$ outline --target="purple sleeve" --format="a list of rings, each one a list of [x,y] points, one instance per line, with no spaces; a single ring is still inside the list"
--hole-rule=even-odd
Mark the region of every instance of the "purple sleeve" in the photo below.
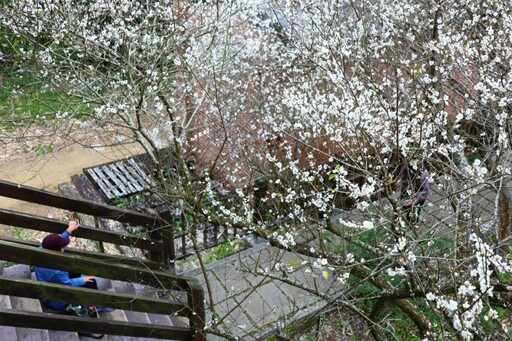
[[[427,172],[423,172],[420,176],[420,182],[421,182],[419,191],[415,197],[415,203],[419,203],[422,204],[427,200],[430,191],[431,185],[429,181],[429,175]]]

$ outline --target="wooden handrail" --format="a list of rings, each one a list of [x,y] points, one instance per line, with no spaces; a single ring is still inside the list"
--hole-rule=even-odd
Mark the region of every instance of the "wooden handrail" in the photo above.
[[[147,337],[163,339],[188,340],[192,340],[192,331],[188,328],[164,326],[156,326],[152,324],[142,324],[138,323],[96,319],[53,314],[49,313],[41,313],[0,308],[0,320],[5,325],[30,328],[60,330],[76,332],[82,332],[106,334],[131,336],[136,337]]]
[[[192,313],[190,317],[190,326],[193,330],[192,341],[202,341],[206,340],[205,319],[204,296],[204,292],[201,286],[196,282],[190,282],[188,292],[188,304],[191,309]]]
[[[202,288],[195,279],[147,269],[119,264],[113,264],[85,257],[0,240],[0,259],[19,263],[94,275],[117,280],[140,283],[169,290],[184,291],[187,295],[187,302],[160,302],[156,300],[123,294],[107,293],[101,291],[82,288],[75,288],[63,285],[26,280],[12,279],[0,276],[0,293],[43,299],[53,299],[68,301],[86,302],[92,304],[110,305],[116,308],[158,313],[175,314],[188,317],[190,322],[190,329],[186,329],[188,334],[183,338],[188,340],[201,341],[206,340],[205,323],[204,296]],[[110,334],[114,334],[134,336],[147,336],[147,325],[134,325],[130,323],[126,330],[94,329],[98,326],[83,330],[90,332],[95,331]],[[15,311],[4,312],[0,310],[0,318],[4,325],[25,326],[27,317],[23,317],[22,321],[13,320],[11,315],[16,315]],[[43,323],[39,328],[37,323],[29,326],[33,328],[67,330],[68,326],[59,324],[53,327]],[[50,323],[50,319],[43,314],[37,316],[38,321]],[[158,326],[150,325],[153,330],[160,330]],[[59,314],[52,319],[62,319]],[[165,334],[172,337],[176,338],[174,334]],[[109,321],[103,328],[107,325],[112,326]]]
[[[153,226],[161,224],[159,216],[154,215],[144,214],[107,205],[76,198],[69,197],[23,185],[1,180],[0,181],[0,196],[2,196],[24,201],[63,209],[95,216],[102,217],[141,226]]]
[[[127,233],[123,233],[107,230],[102,230],[92,227],[81,225],[80,229],[75,232],[74,236],[99,241],[111,243],[119,245],[124,245],[149,250],[160,251],[163,247],[163,241],[135,236]],[[0,209],[0,224],[5,224],[53,233],[60,233],[66,229],[67,225],[57,220],[37,216],[8,210]]]
[[[84,304],[99,306],[106,306],[118,309],[145,312],[168,315],[173,314],[179,316],[191,317],[191,311],[189,307],[185,307],[182,302],[171,301],[126,294],[84,288],[46,282],[0,276],[0,294],[38,299],[42,299],[66,302],[80,302]]]
[[[76,273],[81,273],[119,280],[146,284],[157,287],[163,287],[170,290],[186,290],[189,286],[190,278],[171,274],[165,272],[152,270],[139,267],[134,267],[121,264],[113,264],[90,258],[39,248],[4,241],[0,241],[0,259],[18,263],[26,264],[68,271]]]
[[[66,253],[71,254],[98,259],[104,262],[115,264],[122,264],[130,266],[141,267],[152,269],[161,269],[163,264],[144,259],[136,258],[132,257],[120,256],[78,249],[67,247],[66,249]],[[35,247],[39,247],[41,243],[25,240],[21,240],[4,237],[3,236],[0,240]]]
[[[82,199],[74,198],[6,181],[0,180],[0,195],[19,200],[70,210],[71,211],[114,220],[121,222],[129,223],[133,226],[142,226],[149,230],[152,238],[143,238],[129,234],[91,228],[84,226],[76,232],[76,236],[98,241],[140,248],[149,251],[151,260],[162,264],[162,268],[175,264],[169,260],[174,254],[173,232],[164,219],[157,215],[144,214]],[[55,233],[61,233],[67,226],[57,221],[6,210],[0,210],[0,223]],[[168,231],[160,233],[164,228]],[[166,237],[162,238],[163,233]]]
[[[31,244],[0,240],[0,259],[13,262],[98,276],[111,279],[145,284],[170,290],[184,291],[187,295],[187,302],[172,302],[158,303],[158,300],[140,299],[135,296],[107,293],[81,288],[63,287],[62,285],[25,280],[15,280],[0,276],[0,293],[43,299],[54,299],[73,302],[87,302],[98,305],[108,305],[122,309],[137,310],[146,312],[171,314],[176,313],[189,317],[190,328],[182,328],[115,322],[92,322],[61,315],[23,312],[0,309],[0,319],[4,325],[35,328],[93,332],[109,334],[145,337],[183,339],[201,341],[206,340],[205,323],[204,296],[202,288],[195,279],[153,270],[148,267],[140,267],[131,262],[127,264],[117,263],[98,258],[86,257],[76,251],[63,253],[35,247]],[[162,255],[161,264],[169,265],[169,256],[174,257],[174,239],[172,229],[162,217],[155,215],[143,214],[81,199],[73,198],[5,181],[0,180],[0,195],[11,198],[110,219],[148,228],[153,235],[161,234],[162,239],[141,238],[130,234],[98,229],[82,225],[75,233],[77,237],[140,248],[151,251],[153,256]],[[68,226],[60,221],[8,210],[0,209],[0,223],[60,234]],[[80,321],[81,327],[77,328],[77,321]]]

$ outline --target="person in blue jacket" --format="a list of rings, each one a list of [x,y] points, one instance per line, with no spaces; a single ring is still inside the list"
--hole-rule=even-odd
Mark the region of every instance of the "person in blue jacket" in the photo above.
[[[71,274],[66,271],[40,267],[35,267],[35,275],[37,280],[39,281],[62,284],[78,287],[83,287],[95,289],[98,289],[94,276],[86,276],[78,274]],[[45,249],[64,252],[67,246],[70,242],[70,238],[72,235],[80,226],[78,220],[70,220],[67,228],[62,234],[50,234],[43,239],[41,247]],[[67,307],[71,305],[70,303],[45,300],[42,303],[47,307],[58,312],[65,312]],[[102,310],[109,310],[113,310],[109,308],[104,308]],[[98,306],[97,308],[98,312],[100,310]]]

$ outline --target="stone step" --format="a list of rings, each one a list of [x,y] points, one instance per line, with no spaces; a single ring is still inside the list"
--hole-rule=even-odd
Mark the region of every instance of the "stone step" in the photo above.
[[[48,330],[50,339],[52,341],[76,341],[80,340],[78,333],[74,332],[65,331],[53,330]]]
[[[153,325],[157,324],[172,325],[171,321],[167,315],[153,314],[148,314],[140,312],[132,311],[124,311],[128,319],[128,321],[136,323],[153,324]],[[141,296],[141,290],[138,291],[133,283],[126,282],[114,280],[111,281],[113,289],[117,293],[121,293]],[[155,341],[159,339],[147,338],[134,338],[138,341]],[[117,341],[125,341],[132,340],[131,338],[121,337],[114,339]],[[162,323],[154,323],[159,320]],[[109,337],[109,340],[114,340]],[[144,286],[138,285],[140,287]]]
[[[48,330],[49,336],[51,341],[78,341],[79,337],[77,332],[66,331],[54,330]],[[33,280],[37,280],[33,271],[31,274],[31,279]],[[39,302],[42,310],[45,311],[45,309],[43,305]]]
[[[113,289],[117,293],[129,294],[133,295],[135,294],[135,290],[132,283],[115,280],[111,281]],[[151,323],[146,313],[126,310],[125,314],[129,322],[148,324]]]
[[[116,321],[121,321],[128,322],[125,312],[122,310],[116,309],[110,312],[99,312],[99,318],[102,319]],[[136,341],[136,338],[122,336],[112,335],[107,335],[103,338],[106,340],[113,341]],[[113,292],[115,291],[112,285],[112,281],[106,280],[101,286],[103,290],[111,291]],[[90,340],[90,338],[82,337],[81,335],[80,340],[83,341]],[[99,282],[98,287],[100,288]]]
[[[16,328],[11,326],[0,326],[0,340],[17,340],[17,337]],[[0,306],[1,308],[12,309],[12,306],[10,301],[10,297],[5,295],[0,295]]]
[[[153,298],[159,298],[158,296],[157,289],[140,284],[134,283],[133,285],[136,295],[141,296]],[[147,313],[148,317],[151,323],[156,325],[175,326],[172,322],[170,317],[167,315],[151,313]]]
[[[42,312],[40,300],[22,297],[10,296],[11,308],[16,310],[25,311]],[[16,327],[17,340],[34,341],[40,341],[51,340],[49,336],[48,330]],[[31,279],[31,271],[29,265],[17,264],[4,269],[4,275],[8,277],[23,279]]]
[[[53,330],[45,330],[29,328],[18,328],[7,326],[0,326],[0,341],[15,341],[19,340],[28,341],[90,341],[95,339],[85,336],[79,336],[77,332],[72,332]],[[111,312],[99,312],[99,318],[102,319],[137,323],[152,324],[156,324],[170,326],[188,326],[180,318],[159,314],[149,314],[133,311],[125,311],[117,309]],[[131,294],[149,297],[158,298],[157,289],[138,284],[134,284],[126,282],[101,278],[96,278],[99,289],[121,293]],[[20,297],[0,295],[0,307],[25,311],[43,312],[43,308],[39,300],[35,299]],[[31,270],[30,266],[21,264],[12,265],[4,269],[0,262],[0,274],[13,278],[36,280],[35,275]],[[155,341],[159,339],[111,335],[105,335],[101,340],[110,341]]]
[[[0,340],[17,340],[16,332],[16,328],[11,326],[0,326]],[[0,295],[0,306],[1,308],[12,309],[12,306],[10,301],[10,297],[6,295]],[[3,262],[0,262],[0,275],[4,275],[4,273]]]
[[[14,278],[25,279],[31,279],[31,270],[30,266],[23,264],[17,264],[4,268],[4,275],[8,277]]]

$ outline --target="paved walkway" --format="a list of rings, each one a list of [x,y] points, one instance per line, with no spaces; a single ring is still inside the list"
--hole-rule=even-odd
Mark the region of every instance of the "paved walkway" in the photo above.
[[[313,314],[324,307],[325,303],[318,297],[299,287],[274,280],[262,275],[257,274],[265,269],[274,270],[277,263],[288,267],[293,266],[295,270],[290,274],[289,279],[308,287],[334,297],[339,289],[338,282],[332,280],[332,276],[326,279],[309,265],[302,265],[302,261],[309,261],[305,257],[300,258],[295,254],[283,251],[265,244],[261,244],[257,246],[225,259],[208,265],[207,275],[209,280],[217,316],[224,318],[219,325],[221,329],[228,330],[242,340],[256,340],[266,336],[274,335],[291,321]],[[199,268],[180,274],[197,278],[204,288],[208,308],[210,303],[206,289],[204,276]],[[222,340],[223,338],[209,334],[208,340]],[[212,321],[211,311],[207,310],[207,316],[208,324]],[[279,277],[282,271],[270,271]]]

